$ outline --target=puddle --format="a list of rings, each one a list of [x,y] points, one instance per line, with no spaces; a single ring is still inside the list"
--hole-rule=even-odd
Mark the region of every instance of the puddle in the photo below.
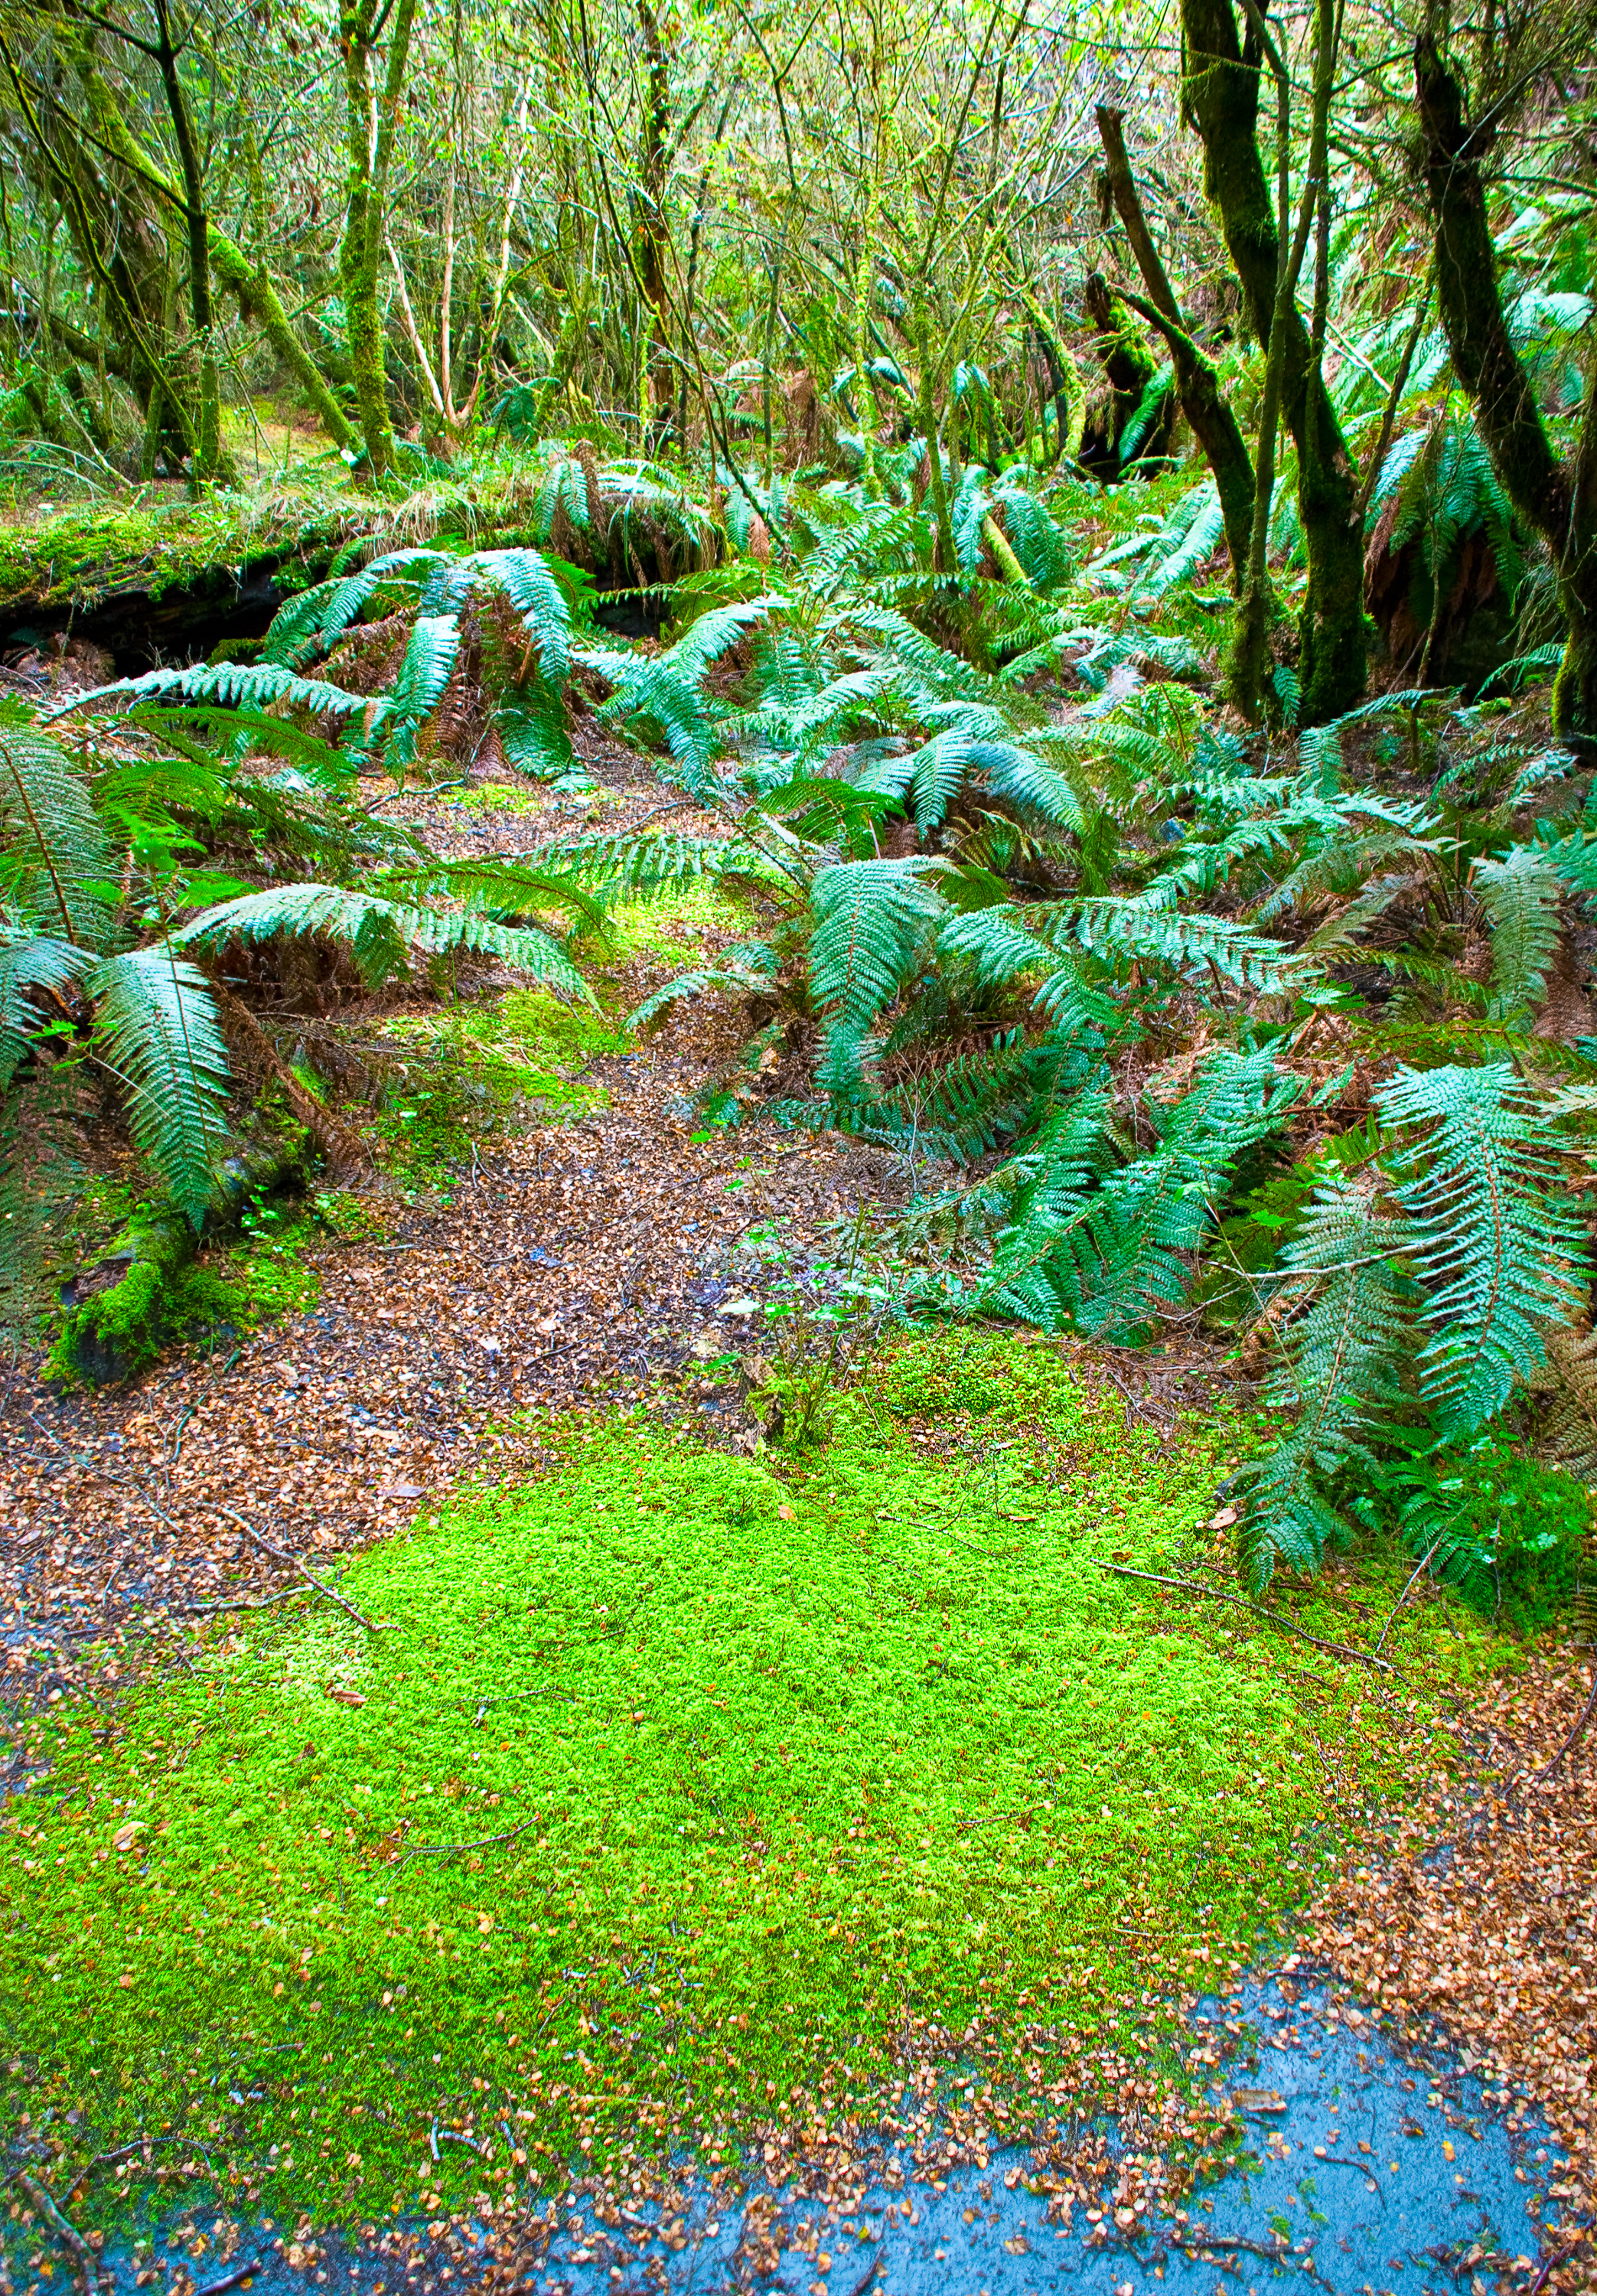
[[[1026,2184],[1029,2156],[1017,2148],[991,2152],[986,2168],[952,2170],[941,2192],[916,2178],[907,2152],[883,2147],[862,2203],[842,2214],[756,2186],[732,2206],[700,2185],[664,2224],[653,2209],[603,2225],[586,2202],[567,2209],[545,2254],[517,2284],[528,2296],[708,2296],[756,2287],[796,2296],[1036,2296],[1065,2286],[1088,2296],[1227,2296],[1295,2284],[1347,2296],[1448,2296],[1495,2285],[1500,2273],[1527,2289],[1539,2268],[1542,2231],[1557,2245],[1559,2204],[1544,2197],[1562,2159],[1528,2120],[1519,2130],[1454,2057],[1399,2050],[1366,2013],[1332,2004],[1324,1987],[1271,1978],[1199,2004],[1189,2026],[1188,2054],[1246,2118],[1246,2152],[1237,2167],[1188,2197],[1186,2223],[1167,2219],[1150,2200],[1145,2230],[1104,2221]],[[477,2276],[469,2258],[406,2274],[373,2251],[321,2238],[314,2257],[290,2263],[281,2228],[239,2245],[229,2262],[193,2262],[168,2251],[149,2285],[171,2289],[180,2264],[199,2292],[242,2288],[243,2264],[259,2255],[250,2285],[261,2296],[331,2290],[470,2289]],[[127,2251],[102,2259],[106,2288],[132,2290],[135,2267]]]

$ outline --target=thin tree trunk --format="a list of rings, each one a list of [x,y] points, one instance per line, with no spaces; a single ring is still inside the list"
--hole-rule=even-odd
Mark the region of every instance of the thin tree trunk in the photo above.
[[[1241,592],[1248,558],[1254,490],[1253,463],[1235,416],[1223,394],[1216,366],[1192,339],[1149,229],[1126,149],[1120,111],[1100,105],[1095,115],[1105,153],[1110,193],[1146,288],[1148,301],[1127,295],[1126,300],[1159,331],[1170,352],[1182,410],[1210,466],[1220,499],[1235,590]]]

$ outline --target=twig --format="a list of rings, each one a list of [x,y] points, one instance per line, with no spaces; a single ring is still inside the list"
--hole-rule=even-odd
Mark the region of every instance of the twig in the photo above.
[[[180,1454],[184,1431],[189,1420],[218,1382],[239,1359],[242,1349],[235,1347],[192,1402],[186,1406],[178,1418],[171,1438],[167,1464],[174,1464]]]
[[[1348,1644],[1322,1639],[1308,1633],[1282,1613],[1227,1592],[1187,1578],[1141,1571],[1095,1557],[1099,1567],[1115,1575],[1198,1594],[1241,1608],[1282,1627],[1290,1633],[1326,1653],[1344,1657],[1395,1674],[1401,1671],[1390,1662]]]
[[[1583,2243],[1584,2234],[1560,2252],[1550,2257],[1544,2264],[1526,2292],[1526,2296],[1538,2296],[1552,2271],[1570,2259]]]
[[[262,2268],[259,2259],[256,2259],[237,2267],[225,2276],[209,2284],[194,2292],[194,2296],[225,2296],[225,2292],[238,2287],[259,2273]]]
[[[86,2240],[67,2218],[44,2187],[32,2176],[20,2172],[14,2180],[37,2214],[77,2259],[82,2276],[86,2296],[99,2296],[100,2285],[96,2259]]]
[[[275,1546],[250,1526],[236,1511],[225,1506],[218,1506],[216,1511],[233,1520],[262,1551],[299,1573],[307,1582],[370,1632],[392,1630],[393,1622],[373,1622],[323,1581],[317,1578],[302,1561]]]
[[[1379,1656],[1392,1626],[1403,1609],[1414,1585],[1433,1559],[1442,1542],[1439,1538],[1422,1559],[1412,1575],[1383,1627],[1376,1645],[1376,1655]]]
[[[886,2242],[878,2244],[865,2272],[850,2292],[850,2296],[864,2296],[864,2292],[869,2288],[880,2267]]]
[[[444,1844],[417,1845],[407,1849],[397,1863],[401,1867],[415,1856],[434,1855],[448,1855],[500,1844],[512,1841],[536,1823],[536,1819],[530,1818],[506,1833],[467,1841]]]
[[[236,1611],[259,1610],[303,1595],[307,1589],[302,1586],[294,1585],[255,1599],[242,1599],[206,1604],[184,1604],[176,1606],[180,1614],[201,1616]]]
[[[1597,1705],[1597,1662],[1593,1662],[1593,1684],[1585,1702],[1573,1727],[1561,1746],[1549,1762],[1533,1775],[1530,1784],[1534,1785],[1559,1767],[1578,1740]]]
[[[63,2205],[70,2203],[95,2169],[143,2155],[149,2150],[171,2146],[191,2141],[184,2136],[152,2138],[143,2136],[119,2148],[96,2155],[78,2173],[63,2196]]]

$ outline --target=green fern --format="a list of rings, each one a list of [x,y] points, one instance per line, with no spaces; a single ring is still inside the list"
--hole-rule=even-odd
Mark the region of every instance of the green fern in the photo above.
[[[110,931],[116,894],[114,857],[80,767],[59,741],[12,718],[0,721],[0,896],[31,924],[81,947],[102,948]]]
[[[1499,1021],[1526,1026],[1544,999],[1547,976],[1560,935],[1560,902],[1562,886],[1558,869],[1542,850],[1517,845],[1500,859],[1477,861],[1471,884],[1493,926],[1493,968],[1490,1016]]]
[[[1245,1505],[1237,1544],[1246,1575],[1256,1593],[1266,1587],[1279,1561],[1305,1574],[1316,1570],[1326,1547],[1347,1545],[1352,1528],[1326,1489],[1354,1459],[1366,1458],[1386,1415],[1404,1400],[1398,1372],[1410,1327],[1415,1286],[1405,1270],[1407,1224],[1380,1210],[1372,1185],[1332,1173],[1315,1190],[1314,1209],[1302,1234],[1281,1256],[1289,1300],[1297,1292],[1281,1356],[1267,1392],[1271,1403],[1295,1414],[1294,1426],[1262,1460],[1247,1463],[1237,1481]]]
[[[97,1006],[94,1043],[98,1057],[124,1086],[134,1140],[166,1178],[174,1201],[198,1230],[213,1195],[215,1173],[229,1138],[225,1112],[230,1078],[227,1055],[212,995],[201,973],[163,947],[102,958],[84,976],[84,988]]]
[[[219,945],[231,939],[264,941],[277,936],[322,934],[346,944],[367,980],[377,986],[400,969],[412,949],[423,955],[440,955],[461,950],[496,955],[556,993],[591,1004],[595,1000],[579,972],[553,936],[536,928],[511,926],[472,908],[432,910],[347,887],[306,883],[282,886],[222,902],[188,922],[174,937],[179,946]]]
[[[386,711],[385,761],[391,774],[401,783],[416,758],[418,742],[426,721],[432,717],[455,672],[461,644],[460,623],[455,614],[417,615]]]
[[[1421,1391],[1444,1434],[1470,1433],[1503,1408],[1518,1383],[1540,1374],[1545,1364],[1545,1326],[1572,1322],[1585,1305],[1585,1227],[1558,1192],[1560,1136],[1510,1065],[1495,1063],[1475,1068],[1404,1069],[1374,1096],[1385,1121],[1411,1134],[1390,1159],[1394,1198],[1408,1217],[1408,1248],[1422,1292],[1421,1320],[1431,1335],[1418,1362]]]
[[[29,931],[20,921],[12,926],[0,919],[0,1096],[8,1092],[44,1019],[31,991],[61,992],[80,980],[93,961],[89,953],[71,942]]]

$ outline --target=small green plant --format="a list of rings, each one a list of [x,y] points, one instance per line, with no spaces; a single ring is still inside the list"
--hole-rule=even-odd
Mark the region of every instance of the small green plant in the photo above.
[[[1548,1625],[1575,1596],[1592,1522],[1590,1494],[1574,1477],[1519,1457],[1502,1433],[1494,1430],[1470,1443],[1436,1449],[1386,1467],[1374,1478],[1380,1498],[1396,1511],[1404,1544],[1440,1581],[1453,1585],[1478,1613],[1527,1635]],[[1374,1513],[1375,1504],[1366,1498],[1358,1512]]]
[[[888,1303],[882,1286],[860,1269],[860,1252],[864,1229],[863,1203],[848,1231],[847,1257],[838,1261],[799,1262],[775,1221],[751,1228],[745,1242],[766,1274],[762,1331],[772,1350],[764,1389],[769,1402],[767,1432],[793,1451],[823,1441],[830,1429],[833,1396],[862,1368],[881,1329]]]

